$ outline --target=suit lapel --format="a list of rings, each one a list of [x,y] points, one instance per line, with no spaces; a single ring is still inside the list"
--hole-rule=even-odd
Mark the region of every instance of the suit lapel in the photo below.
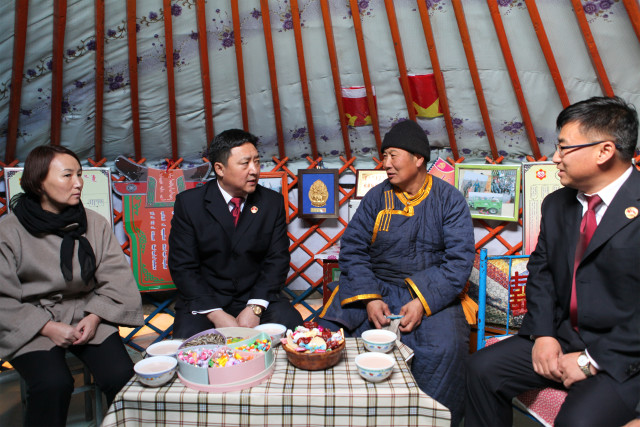
[[[632,222],[640,220],[637,216],[630,218],[626,216],[625,212],[627,208],[634,207],[640,211],[640,173],[634,170],[631,175],[622,186],[612,201],[611,205],[607,209],[600,223],[596,229],[590,243],[585,252],[583,258],[588,256],[597,248],[606,242],[612,236]]]
[[[205,207],[206,209],[222,227],[227,237],[231,239],[235,231],[235,227],[233,223],[233,218],[230,213],[228,206],[225,202],[224,198],[221,193],[216,180],[213,180],[207,184],[208,188],[205,194]]]
[[[248,195],[246,200],[238,222],[237,228],[234,228],[234,238],[232,244],[232,249],[242,240],[242,236],[247,233],[256,219],[258,214],[260,214],[260,193],[258,188],[255,192]]]
[[[582,216],[582,206],[576,198],[577,191],[572,191],[566,207],[567,213],[567,242],[566,261],[570,272],[573,272],[575,260],[575,253],[580,234],[580,227]]]

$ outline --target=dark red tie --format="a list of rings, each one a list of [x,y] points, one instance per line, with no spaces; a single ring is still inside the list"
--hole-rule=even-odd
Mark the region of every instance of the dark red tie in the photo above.
[[[595,209],[601,202],[601,198],[597,195],[592,196],[585,196],[588,206],[587,212],[583,215],[580,227],[580,235],[576,249],[574,261],[574,266],[571,297],[570,304],[570,318],[572,326],[577,330],[577,307],[576,284],[576,272],[585,251],[597,227]]]
[[[234,221],[234,225],[237,226],[237,223],[240,216],[241,211],[240,207],[244,198],[234,197],[230,200],[233,205],[231,212]]]

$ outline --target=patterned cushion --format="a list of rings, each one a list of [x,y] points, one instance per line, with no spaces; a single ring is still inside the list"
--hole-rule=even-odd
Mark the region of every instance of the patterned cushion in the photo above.
[[[530,390],[519,395],[514,399],[514,403],[527,411],[545,426],[550,427],[554,425],[554,421],[561,408],[567,395],[566,391],[548,387],[549,388]]]
[[[507,260],[500,259],[488,261],[487,274],[486,324],[506,326],[507,305],[511,304],[511,310],[509,322],[510,327],[520,328],[526,309],[526,302],[524,296],[524,283],[528,274],[527,266],[528,258],[512,259],[511,273],[512,287],[510,297],[508,284],[509,264]],[[474,301],[478,302],[479,270],[479,255],[476,255],[469,280],[469,295]]]
[[[555,419],[567,395],[566,391],[549,387],[549,388],[529,390],[519,395],[513,399],[513,403],[521,409],[530,414],[546,427],[553,427]],[[500,337],[494,337],[486,339],[486,347],[511,336],[502,336]]]

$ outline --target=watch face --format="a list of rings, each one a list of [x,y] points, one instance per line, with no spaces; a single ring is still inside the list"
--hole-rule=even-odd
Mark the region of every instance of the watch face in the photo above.
[[[589,362],[589,360],[587,356],[585,355],[580,355],[577,360],[578,365],[581,366],[586,366]]]

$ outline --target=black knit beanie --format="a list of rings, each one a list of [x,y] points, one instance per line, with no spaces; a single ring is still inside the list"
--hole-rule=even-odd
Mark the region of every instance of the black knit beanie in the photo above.
[[[430,145],[426,134],[422,128],[415,122],[411,120],[405,120],[394,125],[385,135],[383,140],[381,148],[383,152],[386,148],[393,147],[402,149],[414,154],[418,154],[423,155],[427,163],[430,159]]]

